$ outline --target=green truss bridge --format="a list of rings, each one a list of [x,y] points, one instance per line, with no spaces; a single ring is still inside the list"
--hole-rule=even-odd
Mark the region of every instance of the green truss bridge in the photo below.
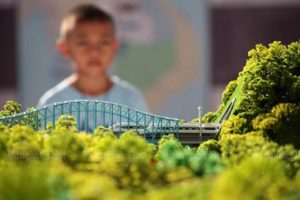
[[[0,122],[6,125],[11,124],[11,125],[22,124],[29,124],[37,130],[47,129],[45,128],[49,122],[55,128],[55,121],[62,115],[72,115],[75,117],[77,124],[77,129],[91,134],[95,128],[99,126],[103,126],[111,129],[116,133],[120,133],[130,129],[132,129],[144,135],[149,140],[155,142],[156,139],[161,137],[165,129],[170,133],[178,134],[179,119],[160,116],[139,111],[129,107],[114,103],[104,101],[88,100],[74,100],[72,101],[67,101],[50,104],[33,110],[29,112],[25,112],[0,118]],[[33,119],[31,120],[25,120],[23,119]]]
[[[183,144],[198,144],[205,140],[215,138],[218,136],[221,127],[220,123],[230,115],[234,102],[234,100],[230,102],[227,109],[225,109],[222,119],[219,119],[213,123],[186,123],[180,124],[179,119],[156,115],[144,112],[118,104],[104,101],[90,100],[74,100],[50,104],[33,110],[29,112],[25,112],[0,118],[0,122],[6,125],[28,124],[32,126],[37,130],[44,130],[50,122],[53,128],[57,119],[62,115],[72,115],[75,117],[77,124],[77,129],[91,134],[97,126],[103,126],[109,128],[118,135],[127,130],[134,130],[150,142],[156,143],[163,135],[173,133]]]

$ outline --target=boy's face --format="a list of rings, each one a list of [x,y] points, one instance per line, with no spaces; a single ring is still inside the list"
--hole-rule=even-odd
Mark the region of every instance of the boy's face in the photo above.
[[[80,75],[97,76],[106,72],[110,66],[115,53],[117,51],[119,42],[116,40],[113,26],[110,22],[89,21],[87,22],[81,22],[77,23],[74,27],[68,34],[66,40],[57,45],[62,54],[71,59],[74,63],[76,72]]]

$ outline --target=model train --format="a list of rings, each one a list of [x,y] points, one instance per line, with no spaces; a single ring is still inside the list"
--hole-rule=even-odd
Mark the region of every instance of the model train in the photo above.
[[[132,130],[138,133],[148,141],[155,143],[161,139],[163,135],[170,134],[174,134],[179,141],[183,144],[194,145],[198,145],[202,142],[211,139],[215,139],[218,137],[221,127],[220,123],[185,123],[179,124],[176,127],[172,126],[163,126],[160,124],[154,124],[147,126],[142,125],[133,123],[118,123],[108,128],[110,128],[117,136],[128,130]]]

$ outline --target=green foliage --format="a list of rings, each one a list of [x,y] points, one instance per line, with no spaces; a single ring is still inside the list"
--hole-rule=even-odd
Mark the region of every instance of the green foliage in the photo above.
[[[55,125],[57,128],[61,128],[62,127],[68,129],[76,130],[76,126],[77,124],[74,116],[72,115],[61,115],[56,122]]]
[[[7,116],[17,114],[19,113],[21,109],[21,105],[16,102],[12,101],[8,101],[4,104],[3,108],[4,109],[0,111],[0,117],[3,116]]]
[[[247,119],[244,118],[238,115],[236,116],[232,116],[222,124],[221,134],[223,135],[230,134],[242,134],[246,132],[249,128],[249,124],[247,120]]]
[[[109,134],[114,135],[112,130],[110,130],[110,129],[103,126],[100,126],[96,127],[96,128],[93,133],[93,135],[102,137],[104,134]]]
[[[202,122],[206,123],[211,122],[217,117],[217,114],[214,112],[208,112],[202,117],[201,121],[202,119]],[[200,119],[196,118],[192,121],[194,122],[198,122],[199,120]]]
[[[200,144],[197,151],[200,151],[205,150],[209,152],[214,152],[220,154],[221,154],[221,147],[217,140],[207,140]]]
[[[54,126],[52,122],[48,122],[46,125],[46,129],[45,130],[48,134],[51,133],[54,128]]]
[[[114,142],[106,149],[104,151],[102,156],[103,158],[100,165],[95,169],[104,174],[106,174],[112,177],[117,181],[118,187],[124,188],[131,188],[137,190],[144,190],[147,185],[154,181],[156,175],[151,162],[153,152],[152,146],[147,143],[142,137],[138,136],[135,132],[131,131],[127,131],[121,135],[119,139]]]
[[[19,125],[10,128],[0,124],[0,199],[35,199],[37,194],[39,199],[160,199],[164,198],[173,199],[179,198],[184,199],[210,199],[215,191],[215,186],[223,176],[225,168],[225,174],[235,171],[242,164],[245,159],[260,156],[280,162],[283,167],[270,166],[261,166],[262,170],[275,170],[274,174],[280,174],[269,179],[273,172],[264,172],[261,180],[266,180],[266,184],[258,184],[256,179],[252,179],[247,175],[241,177],[259,191],[268,191],[268,196],[273,199],[284,197],[290,198],[299,196],[297,189],[299,185],[299,179],[300,157],[299,151],[289,145],[281,146],[262,137],[259,131],[243,135],[232,134],[222,135],[220,141],[208,141],[202,144],[198,149],[182,146],[173,135],[164,136],[157,146],[148,143],[136,133],[132,131],[125,132],[118,138],[110,130],[100,126],[93,135],[80,133],[72,126],[67,125],[69,121],[64,121],[53,128],[49,134],[44,131],[36,131],[30,126]],[[240,180],[234,179],[229,183],[232,187],[243,188],[237,191],[243,191],[244,186],[240,186]],[[213,151],[220,151],[220,146],[222,151],[222,157]],[[249,172],[254,173],[257,168],[251,171],[252,167],[248,167]],[[269,182],[274,180],[274,184],[265,187]],[[258,161],[258,165],[265,164]]]
[[[85,141],[85,137],[90,137],[87,135],[81,135],[75,132],[71,129],[67,129],[66,127],[62,126],[57,126],[52,132],[51,136],[44,138],[43,151],[43,155],[50,159],[56,159],[64,161],[67,165],[74,168],[78,167],[78,164],[82,163],[87,161],[87,157],[85,156],[84,151],[86,145]]]
[[[259,44],[253,49],[249,51],[247,60],[242,72],[240,72],[238,78],[230,82],[223,93],[221,105],[216,113],[208,113],[203,120],[209,122],[219,119],[230,99],[236,98],[232,114],[222,125],[221,134],[244,134],[253,131],[258,131],[262,133],[261,135],[266,137],[281,144],[292,144],[299,148],[300,146],[300,139],[299,128],[297,124],[299,120],[300,112],[299,108],[300,104],[300,41],[294,42],[287,46],[283,45],[276,41],[266,46]]]
[[[9,129],[10,134],[6,141],[7,155],[9,159],[24,161],[32,159],[39,159],[40,157],[40,151],[43,144],[42,145],[42,140],[41,135],[35,133],[34,129],[32,127],[21,125],[17,125]]]
[[[159,150],[164,146],[167,141],[172,140],[179,146],[181,146],[181,145],[177,140],[174,134],[170,134],[166,135],[161,136],[163,137],[158,141],[158,150]]]
[[[288,68],[291,73],[296,76],[300,76],[300,67],[299,69],[300,63],[300,43],[298,42],[292,42],[288,47],[286,50],[284,57],[284,62]]]
[[[207,174],[214,174],[218,173],[223,170],[223,166],[220,157],[214,153],[210,153],[205,150],[195,151],[197,150],[187,147],[182,147],[178,141],[174,140],[167,140],[157,153],[157,160],[158,158],[157,169],[166,176],[164,177],[167,181],[171,181],[180,180],[188,178],[193,175],[200,176]]]
[[[159,188],[152,189],[152,190],[144,195],[141,195],[140,199],[153,200],[151,199],[160,200],[166,200],[164,199],[173,200],[188,200],[193,199],[202,200],[206,200],[210,199],[210,190],[213,190],[212,182],[215,180],[211,176],[206,179],[205,178],[199,179],[194,179],[186,180],[183,182],[179,184],[173,184],[167,187]]]
[[[153,160],[153,145],[149,144],[141,137],[131,130],[122,134],[119,139],[117,138],[109,132],[104,134],[93,135],[85,150],[85,154],[89,156],[89,161],[86,165],[86,169],[94,171],[102,174],[106,174],[114,180],[119,188],[130,188],[136,190],[144,190],[147,184],[149,184],[154,181],[156,172],[153,169],[152,158]]]
[[[73,200],[92,199],[126,199],[127,195],[117,190],[118,189],[116,184],[113,180],[106,176],[102,176],[97,174],[81,173],[73,173],[69,179],[70,188],[70,198],[68,198]]]
[[[38,113],[34,107],[32,107],[25,110],[27,111],[25,112],[29,113],[23,117],[22,120],[22,124],[30,126],[36,130],[40,127],[41,122],[40,117],[38,114]]]
[[[244,135],[235,134],[229,135],[223,135],[220,141],[222,156],[222,160],[230,166],[236,165],[238,164],[247,158],[258,155],[260,155],[266,158],[272,158],[280,160],[284,162],[286,170],[286,173],[290,176],[294,176],[300,168],[300,161],[299,150],[296,150],[293,146],[289,145],[281,146],[276,143],[269,141],[261,136],[260,133],[251,132],[253,133],[248,133]]]
[[[293,143],[298,149],[300,146],[300,128],[298,124],[300,120],[300,104],[284,103],[280,103],[282,104],[278,104],[272,108],[271,112],[262,114],[257,116],[253,121],[253,126],[255,130],[260,130],[267,134],[268,137],[273,140],[280,144],[288,144]]]
[[[241,113],[245,112],[246,115],[252,119],[257,115],[268,111],[275,105],[281,102],[292,101],[289,95],[287,92],[294,81],[295,81],[294,76],[288,69],[284,61],[286,58],[286,52],[288,48],[279,42],[273,42],[267,47],[260,45],[256,45],[256,48],[249,51],[249,58],[244,69],[240,74],[237,80],[242,90],[242,99],[236,109]]]
[[[7,152],[7,141],[9,137],[8,134],[8,128],[1,123],[0,124],[0,160]]]
[[[235,79],[234,81],[230,81],[224,91],[222,95],[222,100],[223,104],[226,104],[229,100],[231,96],[237,87],[237,82]]]
[[[298,77],[295,77],[295,81],[292,84],[288,92],[288,93],[290,96],[292,102],[300,102],[300,76],[296,76]]]
[[[241,197],[244,199],[271,199],[269,200],[278,199],[291,199],[287,197],[296,196],[300,197],[299,196],[299,184],[289,181],[285,175],[283,163],[279,161],[271,158],[266,159],[265,157],[258,156],[245,159],[240,165],[236,166],[220,175],[216,181],[214,185],[214,189],[211,194],[213,200],[217,200],[226,198],[227,199],[240,199]]]
[[[10,199],[19,200],[30,200],[49,199],[51,198],[50,194],[50,190],[47,184],[48,173],[45,164],[39,162],[21,163],[7,162],[4,164],[0,165],[0,199],[6,200]]]
[[[11,115],[15,115],[19,113],[21,109],[21,105],[16,102],[12,101],[7,101],[4,105],[2,110],[0,112],[0,117],[7,117]],[[9,118],[7,119],[3,122],[6,125],[11,127],[12,126],[16,124],[16,121]]]

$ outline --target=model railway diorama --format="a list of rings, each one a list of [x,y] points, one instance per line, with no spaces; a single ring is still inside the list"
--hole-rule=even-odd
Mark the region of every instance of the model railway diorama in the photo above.
[[[192,122],[188,123],[180,123],[180,119],[156,115],[139,111],[119,104],[104,101],[88,100],[71,100],[47,105],[40,108],[34,109],[29,112],[25,112],[0,118],[0,122],[6,125],[9,123],[14,125],[19,124],[24,121],[23,118],[29,118],[33,119],[35,129],[40,130],[45,129],[49,123],[55,128],[55,122],[61,115],[70,115],[74,116],[77,122],[77,129],[91,134],[97,126],[103,126],[112,130],[117,136],[128,130],[133,130],[150,142],[156,143],[161,139],[163,135],[170,134],[174,134],[179,141],[184,144],[197,145],[204,141],[217,138],[221,128],[221,122],[228,118],[232,110],[234,101],[231,101],[220,118],[216,121],[212,123],[201,123],[201,111],[199,106],[198,109],[199,118],[197,123]]]
[[[32,200],[49,199],[75,200],[92,199],[152,200],[177,199],[184,200],[188,199],[207,200],[263,199],[268,200],[280,199],[291,200],[300,199],[300,42],[295,42],[287,46],[275,41],[268,46],[258,45],[249,52],[249,57],[243,70],[239,74],[236,80],[229,82],[224,91],[217,111],[205,113],[202,118],[201,108],[198,108],[198,115],[188,123],[180,119],[147,113],[115,103],[103,101],[77,100],[53,103],[39,108],[30,108],[22,113],[20,104],[9,100],[0,112],[0,199],[28,199]]]

